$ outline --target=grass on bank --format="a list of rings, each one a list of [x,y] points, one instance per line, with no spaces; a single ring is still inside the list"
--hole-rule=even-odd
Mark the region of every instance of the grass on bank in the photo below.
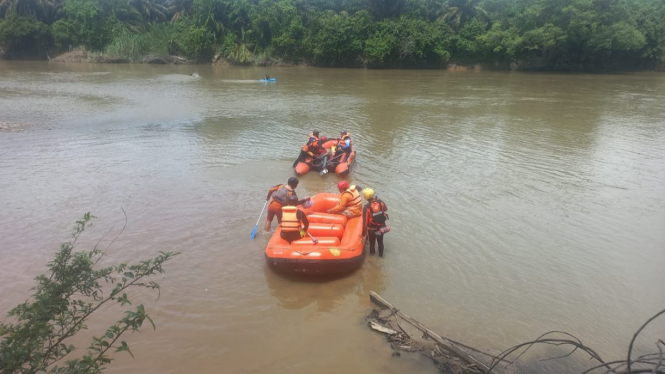
[[[175,42],[173,38],[173,30],[168,25],[160,24],[151,26],[145,33],[136,33],[125,29],[118,34],[104,50],[104,54],[112,57],[125,59],[131,62],[139,62],[146,56],[152,55],[163,56],[167,56],[175,52]]]

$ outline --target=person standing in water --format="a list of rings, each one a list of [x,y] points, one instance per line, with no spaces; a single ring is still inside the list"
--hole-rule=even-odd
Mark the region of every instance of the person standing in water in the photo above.
[[[298,179],[294,177],[288,178],[287,185],[281,184],[271,187],[268,192],[266,200],[271,200],[268,206],[267,220],[265,224],[264,231],[270,231],[271,223],[275,216],[277,217],[278,223],[281,223],[282,217],[282,207],[287,205],[289,198],[293,196],[297,197],[295,190],[299,183]],[[309,196],[308,198],[298,201],[298,205],[310,200]]]
[[[378,248],[379,256],[382,257],[384,252],[383,233],[389,230],[386,225],[387,215],[387,207],[385,203],[377,197],[373,189],[369,188],[365,188],[362,193],[367,203],[363,208],[363,227],[366,228],[368,236],[370,248],[370,255],[375,255],[375,243],[378,242]]]

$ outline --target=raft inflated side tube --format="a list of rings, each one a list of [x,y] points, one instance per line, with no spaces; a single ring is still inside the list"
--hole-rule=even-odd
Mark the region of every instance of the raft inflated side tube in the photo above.
[[[328,140],[322,144],[322,147],[326,149],[330,149],[338,142],[335,140]]]
[[[321,213],[312,213],[307,216],[309,223],[310,221],[310,226],[315,223],[336,224],[340,225],[343,227],[345,227],[348,220],[347,216],[335,214]]]
[[[340,245],[340,239],[336,237],[317,237],[318,242],[316,245],[321,246],[326,246],[335,247]],[[315,245],[313,241],[308,235],[307,237],[291,242],[291,246],[297,247],[304,246],[310,246]],[[311,231],[311,225],[310,228]]]
[[[335,171],[337,175],[344,175],[348,173],[349,169],[353,162],[355,158],[355,151],[353,151],[347,156],[346,156],[343,162],[341,162],[336,166]]]
[[[341,163],[336,166],[335,171],[337,175],[344,175],[348,173],[349,171],[348,164],[346,163]]]
[[[295,170],[296,174],[298,175],[302,175],[307,173],[310,171],[310,167],[308,164],[301,162],[300,162],[296,165]]]
[[[344,231],[344,227],[340,224],[316,223],[310,223],[308,228],[308,232],[313,236],[317,237],[336,237],[340,239],[343,237]]]
[[[304,210],[307,215],[314,213],[320,213],[325,212],[339,204],[340,200],[340,194],[326,193],[321,193],[312,197],[313,205],[311,208]],[[327,222],[330,223],[337,223],[335,222]]]
[[[354,152],[356,151],[352,151],[347,160],[346,160],[349,165],[350,165],[354,162],[356,153]]]

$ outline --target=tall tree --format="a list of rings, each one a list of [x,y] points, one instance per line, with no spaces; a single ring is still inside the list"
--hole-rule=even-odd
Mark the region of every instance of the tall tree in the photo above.
[[[131,6],[135,8],[141,15],[146,22],[163,22],[169,19],[168,14],[169,14],[168,10],[167,5],[164,0],[130,0]]]
[[[51,24],[61,15],[64,2],[63,0],[0,0],[0,17],[4,18],[10,16],[31,17],[47,24]]]
[[[439,19],[448,22],[454,30],[458,30],[464,24],[476,16],[486,19],[489,19],[488,13],[480,6],[481,0],[449,0],[444,6],[440,15]]]

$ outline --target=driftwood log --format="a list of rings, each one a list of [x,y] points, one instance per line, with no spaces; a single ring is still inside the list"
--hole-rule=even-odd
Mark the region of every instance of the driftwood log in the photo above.
[[[665,315],[665,310],[661,310],[644,323],[637,331],[630,342],[626,359],[605,362],[597,352],[584,344],[574,335],[561,331],[551,331],[541,335],[535,340],[519,344],[505,350],[497,355],[492,355],[455,341],[441,336],[403,313],[374,292],[370,292],[370,299],[382,308],[380,312],[374,311],[370,315],[368,324],[372,329],[388,335],[388,339],[395,349],[413,352],[417,351],[432,358],[444,373],[451,373],[515,374],[517,369],[511,365],[535,345],[544,345],[556,347],[572,347],[570,353],[542,360],[543,361],[567,357],[578,351],[587,353],[597,364],[581,372],[581,374],[601,373],[606,374],[636,374],[640,373],[657,374],[665,374],[665,341],[659,338],[655,343],[657,352],[633,357],[634,343],[640,333],[654,320]],[[488,365],[473,356],[469,352],[479,353],[485,359],[492,358]],[[508,363],[502,368],[498,368],[501,362]],[[458,361],[462,361],[467,365],[460,365]],[[406,322],[400,325],[399,320]],[[515,354],[515,358],[507,359]],[[407,333],[409,327],[413,330]],[[400,355],[397,351],[394,355]]]
[[[423,338],[433,341],[436,345],[435,350],[439,348],[449,353],[452,359],[440,359],[432,358],[439,363],[443,360],[449,363],[452,361],[459,360],[463,361],[466,372],[472,373],[474,372],[486,374],[496,374],[496,371],[490,371],[488,366],[471,355],[458,347],[452,342],[436,333],[397,309],[375,292],[370,292],[370,299],[384,310],[390,313],[380,313],[375,316],[381,320],[385,320],[390,316],[395,315],[415,329],[421,332]],[[388,334],[392,337],[397,332],[389,327],[382,326],[374,321],[369,322],[370,327],[380,332]],[[398,322],[396,322],[399,328],[408,338],[412,338]],[[404,350],[408,350],[409,345],[397,345]]]

